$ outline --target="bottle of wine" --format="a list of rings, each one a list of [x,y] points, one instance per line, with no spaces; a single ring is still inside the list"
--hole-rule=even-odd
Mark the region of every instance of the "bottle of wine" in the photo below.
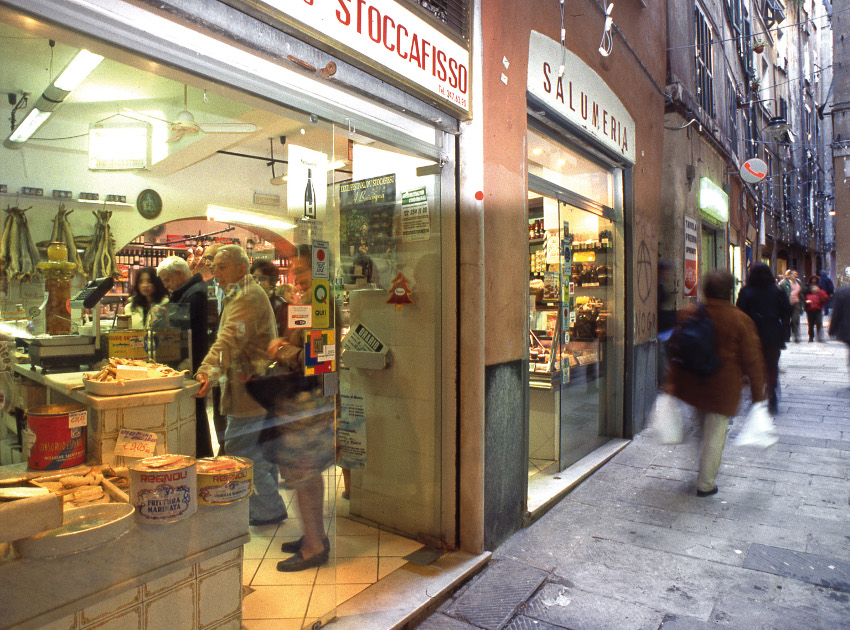
[[[307,169],[307,181],[305,190],[304,205],[304,218],[311,219],[316,219],[316,210],[315,191],[313,186],[311,169]]]

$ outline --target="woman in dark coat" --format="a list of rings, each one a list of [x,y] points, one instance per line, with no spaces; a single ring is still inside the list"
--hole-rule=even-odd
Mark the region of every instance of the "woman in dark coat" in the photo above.
[[[781,352],[786,346],[787,332],[793,310],[788,297],[776,284],[773,274],[765,263],[757,263],[751,268],[746,285],[739,294],[735,305],[751,317],[757,329],[765,362],[769,409],[772,414],[777,415],[778,364]]]

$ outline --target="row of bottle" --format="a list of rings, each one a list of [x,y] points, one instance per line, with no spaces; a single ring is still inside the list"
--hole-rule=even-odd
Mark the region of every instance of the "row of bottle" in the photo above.
[[[545,236],[546,232],[543,219],[529,220],[529,240],[537,240],[541,239]]]

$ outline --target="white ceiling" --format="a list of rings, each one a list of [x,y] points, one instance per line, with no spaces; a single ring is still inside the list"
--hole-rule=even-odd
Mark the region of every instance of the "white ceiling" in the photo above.
[[[335,145],[337,158],[346,151],[347,139],[341,135],[333,138],[330,126],[309,123],[309,116],[270,105],[262,109],[240,103],[223,94],[233,94],[231,89],[137,58],[125,57],[122,62],[107,58],[92,73],[56,110],[30,141],[60,151],[87,151],[87,133],[91,123],[129,121],[130,110],[173,121],[184,108],[184,84],[188,85],[187,104],[197,123],[242,121],[255,123],[260,129],[252,134],[199,134],[159,148],[154,154],[167,152],[168,157],[152,167],[151,176],[165,176],[211,156],[223,149],[251,155],[270,156],[270,137],[274,143],[276,159],[283,159],[285,155],[279,137],[299,135],[299,144],[327,152]],[[85,41],[42,24],[31,24],[22,18],[14,26],[0,22],[0,119],[0,140],[11,132],[9,93],[20,99],[23,93],[29,94],[29,107],[16,113],[16,122],[20,122],[45,89],[77,52],[77,47],[61,43],[61,38],[83,47]],[[163,143],[169,134],[168,125],[154,122],[153,143]],[[51,47],[49,37],[56,37],[55,44]],[[277,175],[283,174],[282,165],[277,167]],[[139,68],[153,68],[157,74]]]

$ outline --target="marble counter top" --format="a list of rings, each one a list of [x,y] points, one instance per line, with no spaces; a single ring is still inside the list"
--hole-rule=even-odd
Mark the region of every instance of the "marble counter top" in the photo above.
[[[192,396],[200,389],[200,383],[191,379],[184,379],[182,388],[154,392],[113,396],[95,396],[87,393],[83,388],[82,378],[85,372],[54,373],[43,374],[41,368],[31,369],[30,364],[18,364],[13,367],[17,374],[33,381],[89,407],[99,409],[129,408],[171,403],[181,398]]]
[[[128,533],[120,538],[86,551],[53,559],[14,559],[0,564],[0,628],[39,628],[66,616],[83,607],[99,603],[116,594],[157,579],[244,545],[251,539],[248,530],[248,500],[243,500],[227,506],[200,506],[196,515],[177,523],[159,526],[133,523]]]

